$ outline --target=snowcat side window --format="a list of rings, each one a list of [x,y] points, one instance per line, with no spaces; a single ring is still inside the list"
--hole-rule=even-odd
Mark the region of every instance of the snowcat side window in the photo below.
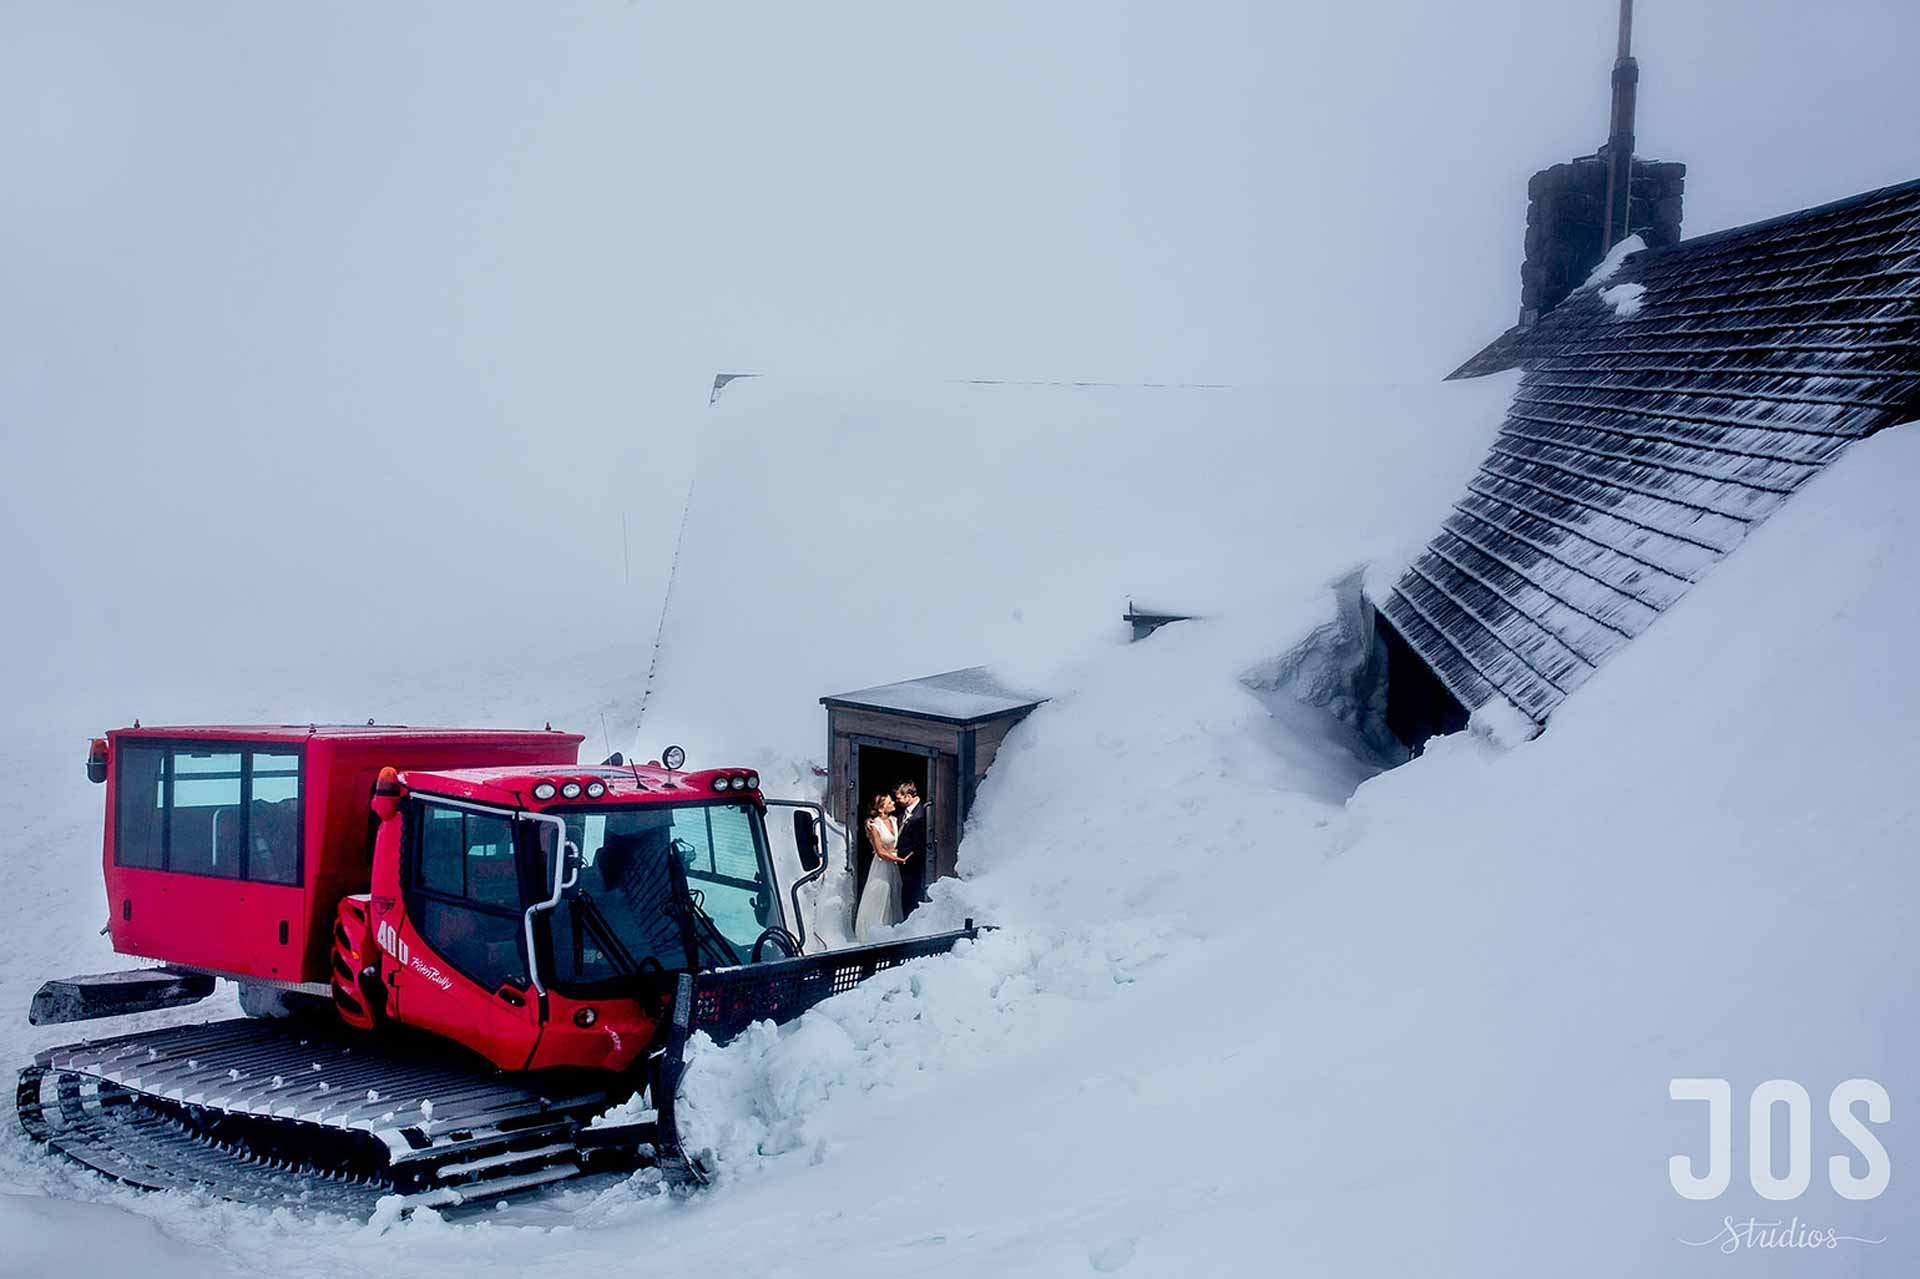
[[[120,866],[293,886],[300,884],[302,755],[296,751],[252,750],[244,743],[174,742],[122,742],[115,752],[119,774],[115,798],[115,863]]]
[[[158,870],[164,866],[166,803],[166,748],[158,745],[122,743],[115,752],[117,766],[116,799],[115,862],[118,866]]]
[[[250,881],[292,885],[300,880],[300,754],[257,751],[247,754],[249,793],[247,821],[248,842],[247,877]]]
[[[468,814],[466,834],[466,865],[467,895],[473,902],[519,912],[520,896],[512,827],[506,819]]]
[[[176,747],[173,753],[168,844],[168,868],[172,871],[229,878],[242,876],[242,755],[238,752],[193,751]]]
[[[459,810],[427,806],[423,811],[423,823],[420,834],[420,882],[423,887],[455,897],[465,897],[464,832],[465,814]]]
[[[509,982],[524,986],[528,981],[520,894],[511,822],[505,817],[422,803],[414,808],[415,819],[409,823],[415,841],[414,892],[408,908],[423,938],[449,965],[490,990]]]

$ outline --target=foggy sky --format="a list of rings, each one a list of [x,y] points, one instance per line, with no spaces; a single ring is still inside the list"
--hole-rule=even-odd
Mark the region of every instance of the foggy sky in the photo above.
[[[981,377],[1254,383],[1325,377],[1435,379],[1513,320],[1528,173],[1604,141],[1613,0],[1236,4],[28,4],[8,0],[0,13],[0,567],[12,717],[37,706],[101,717],[132,689],[181,718],[204,718],[198,692],[244,672],[301,671],[310,688],[341,689],[418,664],[461,669],[631,643],[641,666],[711,377],[718,369],[900,378]],[[1920,175],[1919,9],[1907,0],[1640,0],[1641,154],[1689,163],[1686,233],[1697,234]]]

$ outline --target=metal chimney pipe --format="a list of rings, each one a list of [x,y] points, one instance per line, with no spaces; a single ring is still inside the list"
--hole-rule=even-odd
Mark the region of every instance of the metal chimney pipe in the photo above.
[[[1632,0],[1621,0],[1617,52],[1612,74],[1612,102],[1609,135],[1606,147],[1608,174],[1605,219],[1602,238],[1603,248],[1608,249],[1631,232],[1629,224],[1638,66],[1631,54]]]

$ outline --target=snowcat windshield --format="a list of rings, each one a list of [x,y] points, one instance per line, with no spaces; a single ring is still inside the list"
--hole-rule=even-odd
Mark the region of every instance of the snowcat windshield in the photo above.
[[[678,857],[696,904],[710,917],[730,954],[710,956],[709,962],[745,963],[764,928],[783,923],[770,871],[759,811],[747,804],[708,804],[601,809],[563,814],[568,839],[579,851],[581,864],[576,882],[551,914],[551,945],[555,984],[563,989],[631,978],[640,967],[681,968],[686,962],[679,929],[664,907],[660,858]]]

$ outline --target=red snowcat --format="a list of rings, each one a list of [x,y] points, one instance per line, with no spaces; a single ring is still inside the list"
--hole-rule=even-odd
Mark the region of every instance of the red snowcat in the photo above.
[[[757,774],[741,769],[687,769],[677,747],[652,764],[576,764],[581,737],[560,732],[315,726],[142,728],[137,724],[91,743],[88,778],[106,784],[104,868],[113,949],[159,965],[47,982],[32,999],[33,1024],[78,1021],[177,1007],[208,997],[218,976],[238,983],[243,1017],[91,1039],[43,1051],[18,1077],[18,1112],[29,1135],[98,1172],[139,1187],[191,1189],[239,1200],[366,1213],[385,1194],[442,1210],[480,1204],[587,1175],[657,1165],[672,1182],[704,1181],[702,1162],[682,1148],[673,1108],[687,1039],[696,1030],[723,1040],[757,1020],[783,1021],[887,966],[949,949],[976,929],[808,955],[798,889],[824,872],[825,813],[814,803],[765,799]],[[764,817],[772,807],[790,808],[799,874],[782,893]],[[643,1093],[640,1117],[606,1123],[605,1111]]]

